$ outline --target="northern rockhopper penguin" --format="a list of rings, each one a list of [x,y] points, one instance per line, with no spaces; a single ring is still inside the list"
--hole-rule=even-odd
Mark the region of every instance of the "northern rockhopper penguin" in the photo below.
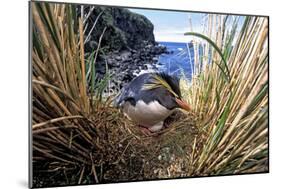
[[[122,89],[120,94],[117,97],[115,101],[115,105],[123,111],[123,113],[133,121],[152,132],[158,131],[162,129],[164,124],[164,120],[173,113],[176,108],[181,108],[190,112],[191,108],[187,103],[182,100],[181,92],[179,86],[179,81],[177,78],[164,73],[145,73],[135,78],[126,86]]]

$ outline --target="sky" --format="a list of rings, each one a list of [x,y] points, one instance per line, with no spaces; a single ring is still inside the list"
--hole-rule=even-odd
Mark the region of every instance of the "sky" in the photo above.
[[[192,38],[188,36],[184,36],[184,33],[190,31],[199,32],[201,33],[203,28],[201,23],[204,16],[204,14],[202,13],[191,13],[187,12],[169,11],[156,10],[140,9],[129,9],[133,12],[144,15],[145,16],[153,23],[154,27],[154,32],[155,40],[159,42],[189,42]]]

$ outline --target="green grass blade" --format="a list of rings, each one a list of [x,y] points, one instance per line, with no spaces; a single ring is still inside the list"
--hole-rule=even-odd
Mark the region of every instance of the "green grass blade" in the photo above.
[[[205,40],[214,47],[217,52],[218,52],[222,59],[224,64],[224,66],[226,69],[226,74],[223,68],[222,69],[221,65],[216,63],[227,78],[226,78],[228,82],[229,82],[231,78],[229,69],[227,65],[227,63],[224,56],[223,55],[222,51],[219,48],[210,38],[202,34],[194,32],[187,32],[183,35],[190,35],[195,36],[201,38]]]
[[[230,34],[226,43],[226,45],[224,49],[223,55],[226,60],[228,60],[232,50],[232,46],[236,32],[237,32],[238,23],[238,19],[234,19],[236,20],[232,23],[234,24],[232,25]]]

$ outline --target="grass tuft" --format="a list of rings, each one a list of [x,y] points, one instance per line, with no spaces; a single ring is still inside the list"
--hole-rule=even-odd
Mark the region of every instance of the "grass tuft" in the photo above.
[[[222,16],[208,16],[208,23],[216,23],[208,26],[211,31],[208,36],[195,33],[186,33],[205,39],[211,46],[205,45],[203,51],[212,53],[208,57],[202,61],[195,61],[194,69],[202,66],[204,70],[194,75],[192,80],[191,87],[182,89],[186,92],[186,100],[189,101],[199,118],[198,125],[203,134],[194,143],[194,153],[193,158],[189,161],[193,168],[189,176],[215,175],[241,173],[247,173],[264,172],[268,171],[268,19],[263,17],[245,17],[242,29],[235,35],[237,27],[237,20],[234,20],[229,33],[227,28],[222,29],[222,26],[217,21],[227,19]],[[226,72],[219,63],[221,58],[225,64]],[[227,82],[225,79],[226,74],[231,76]],[[205,144],[198,148],[197,144]],[[209,49],[213,47],[216,51]]]

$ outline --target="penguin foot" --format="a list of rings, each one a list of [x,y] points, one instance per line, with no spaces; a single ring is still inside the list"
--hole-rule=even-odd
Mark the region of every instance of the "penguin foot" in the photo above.
[[[140,130],[145,136],[152,136],[153,134],[154,133],[147,128],[147,127],[140,125],[139,124]]]
[[[154,125],[149,127],[147,126],[139,125],[140,128],[143,134],[145,134],[147,136],[157,136],[159,135],[158,131],[160,131],[164,128],[164,124],[163,121],[160,122]]]

